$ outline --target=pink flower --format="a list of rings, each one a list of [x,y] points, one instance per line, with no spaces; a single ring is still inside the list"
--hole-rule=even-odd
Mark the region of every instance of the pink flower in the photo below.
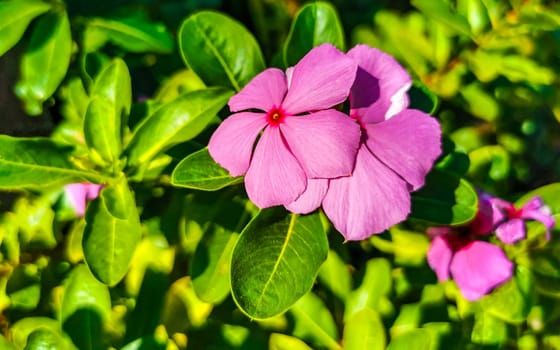
[[[300,202],[313,202],[321,198],[324,211],[338,231],[342,233],[347,240],[361,240],[373,234],[378,233],[405,219],[411,210],[410,193],[424,185],[424,178],[441,152],[440,136],[441,132],[438,122],[426,113],[408,108],[409,101],[406,93],[411,85],[411,79],[407,72],[389,55],[365,45],[357,45],[346,54],[358,63],[359,67],[350,94],[350,120],[354,120],[360,127],[362,133],[354,169],[350,176],[336,178],[329,180],[311,180],[307,191],[294,203],[286,207],[295,212],[305,212],[299,206]]]
[[[489,293],[494,288],[509,280],[513,274],[513,264],[507,257],[501,248],[493,244],[477,240],[479,236],[490,234],[495,221],[501,219],[501,214],[495,210],[492,204],[493,197],[482,193],[479,197],[479,206],[476,218],[466,226],[457,228],[445,227],[433,227],[428,229],[428,234],[434,237],[427,253],[428,264],[435,272],[439,281],[446,281],[452,276],[463,296],[468,300],[474,301]]]
[[[496,214],[494,222],[496,236],[503,242],[507,244],[513,244],[526,238],[526,229],[524,220],[536,220],[542,223],[546,228],[546,238],[550,239],[550,230],[555,226],[555,221],[551,213],[549,208],[545,206],[541,198],[537,196],[530,200],[520,208],[518,209],[511,203],[499,198],[491,198],[490,201]]]
[[[65,195],[77,216],[80,217],[84,216],[86,207],[87,200],[93,200],[98,197],[100,191],[103,186],[98,184],[84,183],[75,183],[73,184],[69,184],[64,187],[64,191]]]
[[[313,187],[313,179],[324,179],[350,175],[353,169],[360,136],[359,127],[350,119],[332,107],[346,100],[356,74],[357,64],[330,44],[324,44],[313,49],[295,66],[287,70],[286,74],[275,68],[268,69],[259,74],[229,101],[230,111],[236,112],[223,121],[212,136],[208,146],[210,155],[233,176],[245,175],[245,185],[249,198],[258,206],[262,208],[278,205],[286,205],[296,200],[309,187]],[[310,203],[304,210],[309,211],[315,210]]]

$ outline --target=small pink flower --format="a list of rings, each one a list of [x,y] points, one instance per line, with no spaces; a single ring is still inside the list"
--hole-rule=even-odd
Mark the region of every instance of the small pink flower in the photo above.
[[[93,200],[98,197],[100,191],[103,186],[98,184],[84,183],[76,183],[72,184],[69,184],[64,187],[64,192],[66,197],[69,201],[75,213],[78,217],[82,217],[85,213],[86,205],[87,201]]]
[[[404,68],[389,55],[365,45],[357,45],[346,54],[358,63],[359,67],[350,94],[350,120],[354,120],[361,130],[361,138],[354,169],[351,175],[327,180],[316,180],[307,187],[312,191],[307,191],[294,203],[286,207],[295,212],[304,212],[299,206],[299,202],[308,201],[312,202],[324,197],[322,204],[324,211],[338,231],[342,233],[347,240],[362,240],[373,234],[378,233],[405,219],[411,210],[410,192],[423,186],[425,177],[441,152],[441,131],[438,122],[426,113],[408,108],[409,101],[406,93],[411,85],[410,77]]]
[[[555,226],[555,221],[549,208],[545,205],[540,197],[536,196],[531,199],[518,210],[513,204],[499,198],[491,198],[490,201],[495,211],[500,214],[496,216],[494,223],[496,236],[504,243],[509,244],[513,244],[526,238],[526,233],[525,220],[535,220],[541,222],[546,228],[546,238],[550,239],[550,230]]]
[[[245,185],[249,198],[261,208],[292,203],[308,188],[313,187],[313,179],[324,179],[350,175],[353,169],[360,136],[359,127],[342,113],[332,108],[346,100],[355,77],[357,64],[330,44],[324,44],[313,49],[285,74],[279,69],[271,68],[260,73],[229,101],[230,111],[236,112],[223,121],[212,136],[208,147],[210,155],[233,176],[245,175]],[[311,202],[303,210],[310,212],[319,206]]]

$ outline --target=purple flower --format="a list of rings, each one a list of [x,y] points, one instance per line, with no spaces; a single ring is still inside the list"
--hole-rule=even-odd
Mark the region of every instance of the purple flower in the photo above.
[[[295,66],[287,70],[286,74],[279,69],[271,68],[260,73],[229,101],[230,111],[236,112],[222,122],[210,139],[209,154],[233,176],[245,175],[245,185],[249,198],[261,208],[292,203],[308,188],[313,187],[314,179],[324,179],[350,175],[353,169],[360,136],[360,129],[352,120],[332,107],[346,100],[356,74],[357,64],[330,44],[324,44],[313,49]],[[302,209],[309,212],[317,208],[312,202]]]
[[[100,191],[103,186],[98,184],[84,183],[75,183],[73,184],[69,184],[64,187],[64,191],[65,195],[77,216],[80,217],[84,216],[86,207],[87,200],[93,200],[98,197]]]
[[[541,198],[537,196],[531,199],[518,210],[513,204],[499,198],[489,198],[495,213],[494,218],[495,232],[497,237],[503,242],[507,244],[513,244],[526,238],[526,233],[525,220],[536,220],[542,223],[546,228],[546,238],[550,239],[550,230],[555,226],[555,221],[551,213],[549,208],[545,206]]]
[[[464,298],[471,301],[476,301],[496,287],[506,282],[512,277],[514,265],[507,257],[501,248],[491,243],[476,240],[448,228],[447,232],[440,231],[438,236],[433,239],[427,254],[428,265],[435,271],[439,281],[446,281],[452,276]]]
[[[328,180],[315,180],[309,182],[308,189],[295,203],[288,204],[287,208],[295,212],[304,212],[304,207],[311,207],[322,199],[323,209],[333,224],[344,236],[347,240],[361,240],[373,234],[378,233],[405,219],[410,211],[410,192],[423,186],[426,175],[441,152],[440,136],[441,132],[438,122],[427,114],[420,111],[407,108],[409,101],[406,93],[411,85],[411,79],[405,70],[389,55],[365,45],[357,45],[346,54],[358,63],[359,67],[350,94],[350,120],[354,120],[361,130],[361,138],[352,175]]]

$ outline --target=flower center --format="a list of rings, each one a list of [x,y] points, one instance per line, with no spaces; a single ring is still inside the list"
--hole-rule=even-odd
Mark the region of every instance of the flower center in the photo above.
[[[285,112],[279,107],[273,107],[272,109],[268,111],[267,116],[267,120],[269,124],[269,125],[273,125],[276,126],[282,123],[285,117]]]

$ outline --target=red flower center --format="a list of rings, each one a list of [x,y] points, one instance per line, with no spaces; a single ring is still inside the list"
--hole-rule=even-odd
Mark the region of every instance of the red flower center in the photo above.
[[[267,116],[267,120],[270,126],[271,125],[276,126],[280,124],[284,121],[285,116],[285,112],[279,107],[273,107],[272,109],[268,111]]]

